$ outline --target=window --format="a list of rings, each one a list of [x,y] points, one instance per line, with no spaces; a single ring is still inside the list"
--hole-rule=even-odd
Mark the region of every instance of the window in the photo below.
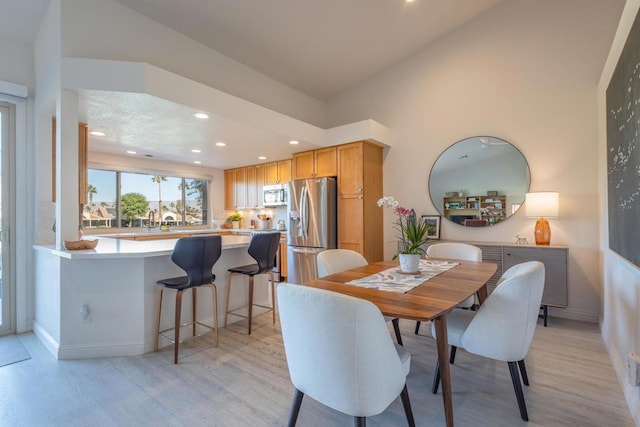
[[[207,225],[207,196],[208,181],[201,179],[95,169],[88,169],[88,177],[87,204],[83,207],[83,228],[190,226]]]

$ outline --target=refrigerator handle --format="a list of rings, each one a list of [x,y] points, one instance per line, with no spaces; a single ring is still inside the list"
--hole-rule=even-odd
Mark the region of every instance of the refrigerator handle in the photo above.
[[[300,224],[302,233],[302,237],[305,239],[307,238],[308,226],[307,222],[308,218],[308,187],[304,186],[301,193],[300,208]]]

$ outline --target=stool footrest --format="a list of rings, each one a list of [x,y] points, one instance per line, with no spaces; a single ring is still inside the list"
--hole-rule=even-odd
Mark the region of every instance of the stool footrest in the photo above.
[[[242,310],[246,309],[248,306],[242,306],[244,307],[240,307],[233,310],[228,310],[227,313],[237,317],[245,318],[245,319],[249,317],[246,315],[237,314],[236,312]],[[270,306],[266,306],[258,304],[253,304],[253,306],[255,306],[260,307],[268,310],[263,313],[259,313],[262,314],[274,310],[274,308]]]
[[[216,329],[212,326],[198,321],[193,322],[188,322],[180,325],[180,327],[184,327],[189,326],[196,324],[214,331]],[[158,334],[172,343],[175,343],[175,340],[171,337],[165,334],[167,332],[176,329],[172,327],[159,331]],[[193,336],[183,339],[185,340],[178,341],[181,343],[197,337],[203,336],[205,334],[200,334]]]

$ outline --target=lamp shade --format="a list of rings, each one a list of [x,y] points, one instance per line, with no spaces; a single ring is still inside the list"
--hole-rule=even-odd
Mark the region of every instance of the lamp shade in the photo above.
[[[538,218],[543,217],[550,218],[559,216],[559,192],[533,192],[526,194],[525,205],[525,215],[530,218]]]

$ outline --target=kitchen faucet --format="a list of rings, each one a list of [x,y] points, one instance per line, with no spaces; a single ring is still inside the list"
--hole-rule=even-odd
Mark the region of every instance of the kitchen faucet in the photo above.
[[[148,216],[148,230],[151,230],[152,228],[152,223],[155,223],[155,214],[153,210],[150,210]]]

